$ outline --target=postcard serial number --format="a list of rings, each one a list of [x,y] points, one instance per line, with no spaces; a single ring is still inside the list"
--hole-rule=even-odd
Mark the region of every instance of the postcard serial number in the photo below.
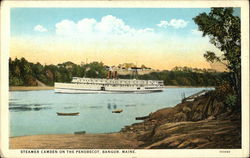
[[[224,151],[218,151],[221,153],[230,153],[230,151],[226,150],[222,150]]]

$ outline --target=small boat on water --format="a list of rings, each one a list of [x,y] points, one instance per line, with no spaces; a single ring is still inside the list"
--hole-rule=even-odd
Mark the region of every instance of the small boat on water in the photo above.
[[[73,113],[65,113],[57,112],[57,115],[62,116],[75,116],[81,114],[79,112]]]
[[[120,113],[124,110],[120,109],[115,109],[117,110],[113,110],[112,113]]]
[[[74,134],[86,134],[86,131],[76,131],[78,132],[74,132]]]
[[[139,120],[144,120],[150,117],[148,116],[144,116],[140,117],[137,117],[134,119]]]

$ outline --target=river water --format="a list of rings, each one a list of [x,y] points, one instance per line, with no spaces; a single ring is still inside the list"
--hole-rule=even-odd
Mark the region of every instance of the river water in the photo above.
[[[86,131],[86,133],[101,133],[118,132],[123,127],[140,121],[135,119],[135,117],[148,115],[150,113],[166,107],[171,107],[181,102],[183,92],[187,96],[191,95],[204,89],[210,89],[208,88],[166,88],[163,92],[143,94],[62,94],[56,93],[52,90],[30,91],[11,91],[9,100],[10,122],[10,136],[19,136],[41,134],[71,134],[78,131]],[[80,115],[76,116],[58,116],[56,112],[80,112]],[[115,109],[123,109],[123,113],[111,113]]]

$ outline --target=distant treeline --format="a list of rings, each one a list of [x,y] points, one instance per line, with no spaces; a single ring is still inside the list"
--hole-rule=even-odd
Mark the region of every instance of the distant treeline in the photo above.
[[[71,62],[66,62],[61,64],[55,65],[41,65],[39,62],[35,64],[27,61],[25,58],[17,59],[12,60],[10,57],[9,62],[9,85],[12,86],[36,86],[37,84],[37,80],[38,80],[47,85],[52,86],[54,85],[54,82],[70,82],[72,79],[72,77],[84,77],[82,76],[97,78],[105,78],[107,73],[105,67],[103,63],[93,62],[88,64],[82,65],[78,65]]]
[[[153,72],[149,74],[140,75],[137,77],[138,79],[155,80],[162,80],[164,81],[164,85],[175,86],[216,86],[225,80],[228,80],[228,75],[227,73],[211,72],[207,72],[201,73],[189,71],[176,71],[170,70],[172,71],[165,70],[163,71],[157,72]],[[120,78],[128,78],[131,76],[127,75],[125,76],[120,76]]]
[[[17,59],[12,60],[10,57],[9,62],[9,86],[36,86],[40,81],[46,85],[53,86],[55,82],[70,82],[72,79],[72,77],[81,77],[102,78],[106,78],[107,72],[106,68],[104,64],[100,62],[93,62],[88,64],[78,65],[71,62],[66,62],[61,64],[53,65],[43,65],[39,63],[35,63],[28,62],[25,58]],[[164,85],[187,86],[215,86],[223,80],[227,80],[228,76],[228,73],[210,72],[193,72],[192,69],[187,69],[185,70],[177,70],[153,72],[148,74],[134,76],[128,75],[119,75],[119,78],[132,78],[143,79],[164,80]]]

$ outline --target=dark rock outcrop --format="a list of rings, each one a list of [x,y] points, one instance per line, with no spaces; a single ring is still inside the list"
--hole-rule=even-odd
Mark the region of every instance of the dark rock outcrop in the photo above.
[[[125,134],[129,137],[143,142],[139,148],[155,149],[166,148],[164,149],[176,148],[174,149],[183,148],[201,148],[205,149],[222,148],[241,148],[241,118],[239,113],[231,113],[222,102],[218,101],[215,96],[213,98],[213,92],[208,92],[203,96],[197,97],[194,101],[190,102],[184,102],[177,105],[175,107],[162,109],[150,114],[148,119],[141,123],[137,123],[126,127],[120,131]]]

